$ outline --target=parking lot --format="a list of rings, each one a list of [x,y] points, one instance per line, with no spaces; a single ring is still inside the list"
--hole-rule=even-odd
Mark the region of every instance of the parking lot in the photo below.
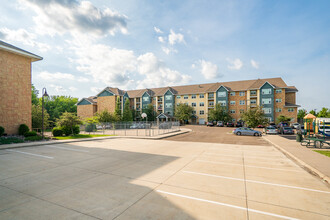
[[[298,166],[271,145],[226,144],[157,140],[127,139],[122,138],[102,140],[0,150],[0,219],[169,219],[330,219],[330,190],[328,186]]]

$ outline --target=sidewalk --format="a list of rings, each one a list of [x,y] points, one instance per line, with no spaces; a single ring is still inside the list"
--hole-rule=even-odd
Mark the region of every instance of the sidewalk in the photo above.
[[[74,142],[91,141],[107,139],[123,138],[140,139],[144,139],[157,140],[166,138],[182,134],[187,133],[191,131],[191,129],[183,128],[182,127],[179,131],[175,131],[168,133],[155,136],[107,136],[103,137],[87,138],[76,139],[62,140],[58,140],[40,141],[36,142],[24,143],[10,144],[0,145],[0,150],[4,149],[17,148],[34,146],[49,145],[53,144],[70,143]]]
[[[330,158],[326,156],[313,151],[318,149],[316,148],[306,148],[305,146],[301,146],[300,143],[295,140],[290,140],[286,138],[279,135],[266,135],[262,137],[272,144],[281,151],[289,157],[295,161],[308,171],[313,174],[318,176],[329,184],[330,184]]]

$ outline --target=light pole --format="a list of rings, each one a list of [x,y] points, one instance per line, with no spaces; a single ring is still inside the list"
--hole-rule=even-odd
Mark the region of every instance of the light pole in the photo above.
[[[48,97],[49,95],[47,93],[46,88],[43,88],[42,91],[42,139],[44,139],[44,97],[46,96]]]

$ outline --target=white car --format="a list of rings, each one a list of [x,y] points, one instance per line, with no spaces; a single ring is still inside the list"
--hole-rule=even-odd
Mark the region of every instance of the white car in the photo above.
[[[273,126],[269,126],[265,128],[265,133],[268,134],[278,134],[278,133],[277,129]]]
[[[300,125],[299,123],[294,123],[290,125],[292,126],[291,127],[295,129],[298,129]]]

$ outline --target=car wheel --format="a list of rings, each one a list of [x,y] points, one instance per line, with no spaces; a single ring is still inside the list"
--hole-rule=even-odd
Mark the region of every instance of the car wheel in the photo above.
[[[235,134],[240,135],[241,135],[241,132],[238,132]]]
[[[254,136],[258,136],[258,133],[254,133]]]

